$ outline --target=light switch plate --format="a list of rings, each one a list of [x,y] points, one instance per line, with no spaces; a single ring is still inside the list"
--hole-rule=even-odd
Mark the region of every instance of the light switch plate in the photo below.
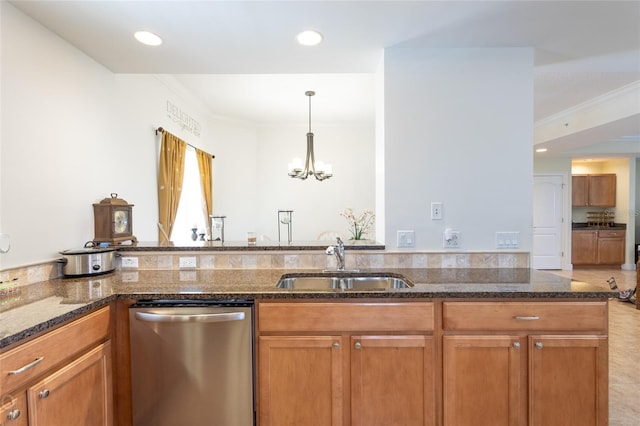
[[[409,230],[405,231],[397,231],[397,248],[411,248],[415,246],[415,235],[413,230]]]
[[[515,249],[519,248],[519,232],[495,232],[496,246],[497,249]]]

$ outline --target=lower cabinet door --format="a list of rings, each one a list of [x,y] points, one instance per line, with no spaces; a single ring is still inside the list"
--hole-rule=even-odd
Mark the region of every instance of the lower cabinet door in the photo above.
[[[110,343],[106,342],[78,358],[27,389],[29,412],[29,424],[35,426],[112,426],[112,395]]]
[[[513,426],[526,424],[526,402],[523,390],[526,371],[526,356],[522,352],[521,343],[518,336],[475,336],[443,336],[443,417],[445,426]]]
[[[432,337],[422,336],[351,336],[351,426],[430,426],[435,424],[435,417],[433,341]]]
[[[338,426],[343,424],[343,412],[342,341],[340,336],[260,336],[259,341],[258,368],[259,426]]]
[[[0,426],[28,426],[27,400],[25,391],[13,393],[0,395],[1,400],[0,401]]]
[[[529,373],[530,412],[529,426],[602,426],[608,424],[608,354],[606,337],[596,336],[556,335],[552,336],[529,336],[530,375]]]

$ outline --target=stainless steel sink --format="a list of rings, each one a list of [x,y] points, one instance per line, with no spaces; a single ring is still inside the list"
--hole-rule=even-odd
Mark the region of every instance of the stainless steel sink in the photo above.
[[[374,290],[397,289],[409,288],[413,286],[403,279],[395,277],[375,276],[340,277],[336,276],[283,276],[279,281],[276,286],[278,288],[294,290],[344,290],[359,291]]]

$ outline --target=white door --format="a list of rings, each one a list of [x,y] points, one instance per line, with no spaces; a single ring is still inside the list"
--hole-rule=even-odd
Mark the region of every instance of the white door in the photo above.
[[[533,269],[561,269],[562,260],[563,188],[563,177],[559,175],[535,175],[533,191],[533,252],[531,265]]]

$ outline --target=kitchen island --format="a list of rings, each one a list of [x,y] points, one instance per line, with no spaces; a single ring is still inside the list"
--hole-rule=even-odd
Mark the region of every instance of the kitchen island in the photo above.
[[[103,389],[111,389],[111,365],[115,392],[102,395],[105,424],[130,425],[128,306],[139,299],[248,299],[256,301],[257,415],[261,426],[283,424],[290,418],[296,424],[372,425],[376,424],[465,425],[478,415],[490,422],[535,425],[606,424],[608,396],[607,299],[616,295],[604,286],[581,282],[526,268],[389,268],[362,271],[371,275],[385,274],[406,279],[413,287],[381,290],[291,290],[275,288],[282,274],[316,274],[308,269],[126,270],[85,278],[60,278],[19,288],[0,305],[0,356],[7,356],[52,335],[84,320],[97,323],[89,345],[76,345],[82,363],[90,353]],[[36,383],[11,404],[28,404],[38,406]],[[309,403],[318,408],[312,419],[295,417],[308,411]],[[560,402],[552,396],[564,391],[576,396]],[[313,393],[299,389],[301,383],[314,389]],[[1,392],[22,389],[18,386]],[[105,333],[104,324],[111,324]]]

